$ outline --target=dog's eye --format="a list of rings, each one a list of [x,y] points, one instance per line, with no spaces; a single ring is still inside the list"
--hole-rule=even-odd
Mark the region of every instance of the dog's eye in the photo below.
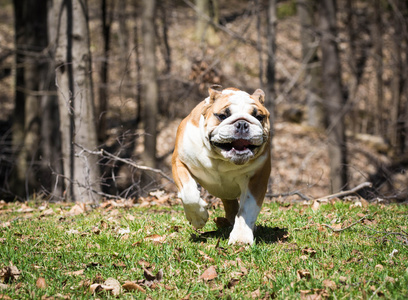
[[[264,115],[257,115],[255,118],[260,122],[262,123],[264,121],[265,117]]]
[[[228,118],[228,115],[226,114],[213,114],[221,121],[222,121]]]

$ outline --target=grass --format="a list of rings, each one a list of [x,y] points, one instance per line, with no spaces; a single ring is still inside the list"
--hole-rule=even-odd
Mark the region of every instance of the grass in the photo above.
[[[315,211],[308,206],[296,205],[283,206],[277,203],[265,204],[257,223],[256,243],[252,246],[227,246],[229,229],[217,229],[215,223],[210,220],[201,234],[194,231],[186,221],[181,206],[141,208],[133,207],[129,208],[108,206],[73,215],[69,215],[70,206],[59,204],[51,205],[51,210],[41,210],[33,203],[27,205],[15,204],[2,204],[0,212],[0,266],[4,283],[0,292],[2,299],[103,299],[116,298],[111,292],[104,290],[92,294],[90,286],[95,283],[102,283],[110,277],[116,279],[122,285],[128,281],[136,282],[142,290],[129,291],[123,288],[118,297],[124,299],[260,299],[268,298],[287,299],[316,299],[320,298],[341,299],[375,299],[383,296],[388,299],[406,299],[408,295],[408,248],[407,241],[408,207],[401,205],[370,205],[366,207],[354,207],[348,202],[335,201],[330,204],[322,205]],[[21,272],[19,276],[4,276],[4,268],[13,265]],[[341,232],[336,232],[321,224],[329,224],[333,228],[343,228],[366,216],[364,220]],[[144,269],[154,275],[163,269],[163,278],[155,281],[146,277]],[[222,216],[222,208],[213,208],[211,218]],[[207,268],[215,266],[216,273],[208,274]]]

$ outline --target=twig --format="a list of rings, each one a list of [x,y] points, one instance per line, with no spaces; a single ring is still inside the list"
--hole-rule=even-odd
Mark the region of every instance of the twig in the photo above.
[[[203,13],[199,10],[197,6],[190,1],[186,0],[183,0],[184,4],[185,3],[195,11],[195,12],[212,25],[219,29],[223,31],[235,39],[236,39],[246,44],[253,46],[257,49],[257,45],[253,42],[247,39],[246,39],[241,35],[231,30],[227,27],[219,24],[215,22],[207,15]]]
[[[340,229],[336,229],[326,224],[321,224],[324,226],[330,229],[334,232],[340,232],[345,230],[359,223],[367,217],[369,215],[366,215],[364,216],[357,221],[353,223],[346,227]]]
[[[340,192],[326,196],[316,199],[316,201],[320,202],[324,202],[329,200],[333,198],[346,196],[347,195],[353,194],[362,189],[366,187],[371,187],[373,183],[369,182],[364,182],[357,186],[352,189],[345,191]]]
[[[378,294],[378,293],[381,289],[382,288],[383,288],[386,283],[387,280],[384,280],[384,281],[373,293],[369,299],[369,300],[373,299],[374,296]]]
[[[400,236],[404,243],[397,243],[402,245],[404,246],[407,246],[408,244],[408,236],[403,230],[403,233],[399,232],[390,232],[378,231],[370,227],[364,225],[364,224],[360,224],[364,227],[368,229],[373,231],[378,234],[383,234],[383,236],[381,238],[383,239],[389,235]],[[372,237],[374,236],[370,236],[368,237]]]
[[[68,177],[61,174],[56,174],[54,171],[53,174],[58,176],[68,181],[72,184],[74,184],[89,191],[91,193],[104,197],[112,199],[122,200],[126,200],[127,199],[120,196],[118,196],[109,194],[99,191],[96,190],[92,188],[88,185],[86,185],[82,183],[77,180],[73,180]]]
[[[267,194],[264,196],[272,198],[285,197],[294,195],[298,195],[300,197],[304,200],[308,201],[312,199],[310,198],[298,191],[294,191],[292,192],[283,193],[277,194]]]
[[[90,154],[102,156],[102,157],[109,158],[122,162],[131,166],[137,169],[151,172],[156,173],[167,179],[169,181],[173,183],[174,183],[173,179],[163,172],[162,170],[145,166],[139,165],[133,162],[132,160],[128,159],[121,158],[102,149],[99,151],[93,151],[86,149],[82,146],[77,144],[74,144],[80,148],[84,151]]]

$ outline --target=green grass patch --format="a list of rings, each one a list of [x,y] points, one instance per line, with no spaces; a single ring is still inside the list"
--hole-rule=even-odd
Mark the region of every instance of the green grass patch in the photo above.
[[[12,204],[0,206],[0,271],[2,283],[0,293],[4,299],[103,299],[116,298],[104,282],[109,278],[114,278],[122,286],[118,296],[122,299],[263,299],[269,298],[293,299],[318,297],[336,299],[359,299],[384,297],[388,299],[406,299],[408,295],[408,250],[407,239],[408,207],[401,205],[372,205],[352,208],[350,203],[338,202],[322,205],[315,212],[308,206],[297,205],[283,206],[277,203],[265,204],[257,223],[256,242],[253,246],[228,245],[228,236],[230,229],[218,229],[212,219],[223,214],[221,208],[211,209],[211,218],[201,233],[197,232],[187,223],[181,206],[140,208],[134,207],[109,207],[93,209],[77,215],[69,215],[70,206],[56,204],[44,209],[29,205]],[[365,217],[362,221],[343,231],[335,232],[323,224],[339,229]]]

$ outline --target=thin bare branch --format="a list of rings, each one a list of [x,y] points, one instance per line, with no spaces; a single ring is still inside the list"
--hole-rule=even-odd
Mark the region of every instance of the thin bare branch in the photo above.
[[[368,215],[366,215],[364,216],[358,220],[359,221],[354,222],[348,226],[345,227],[340,229],[336,229],[326,224],[322,224],[322,226],[324,226],[330,229],[334,232],[340,232],[350,228],[355,225],[359,223],[365,219]]]
[[[340,192],[326,196],[316,199],[316,201],[321,202],[325,202],[329,200],[334,198],[341,197],[356,193],[358,191],[366,187],[371,187],[373,183],[369,182],[364,182],[352,189]]]
[[[83,150],[83,151],[93,155],[97,155],[105,158],[109,158],[118,161],[122,162],[135,168],[141,170],[155,173],[160,175],[165,178],[169,181],[173,183],[174,183],[173,179],[166,174],[162,170],[145,166],[139,165],[133,162],[132,160],[128,159],[121,158],[102,149],[98,151],[93,151],[86,149],[82,146],[77,144],[74,144],[77,146]]]
[[[299,191],[295,191],[291,192],[276,194],[266,194],[265,197],[275,198],[282,197],[286,197],[290,196],[297,195],[304,200],[309,201],[311,200],[311,198],[303,194]]]

